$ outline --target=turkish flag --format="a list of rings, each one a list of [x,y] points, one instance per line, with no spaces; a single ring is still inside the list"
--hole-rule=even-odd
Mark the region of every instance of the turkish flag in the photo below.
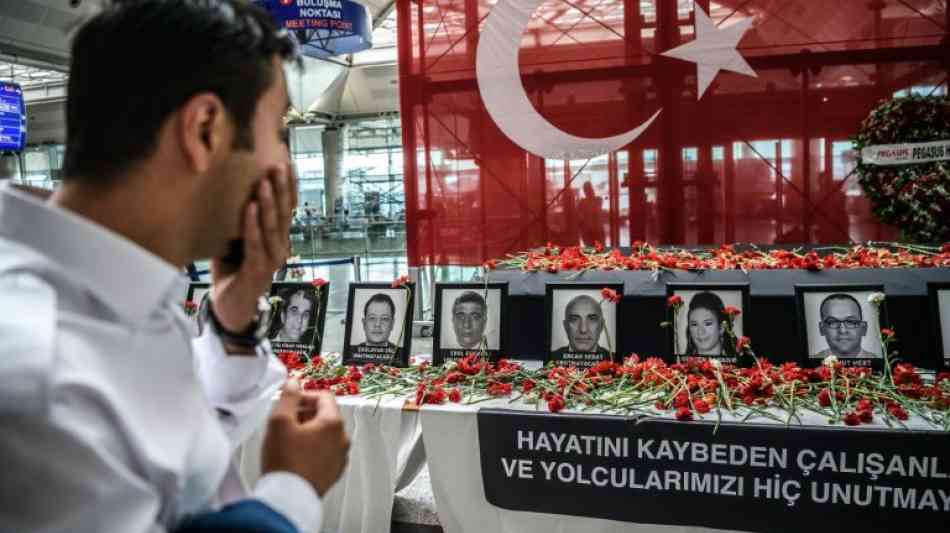
[[[398,0],[398,40],[409,265],[471,265],[543,244],[628,246],[637,239],[663,244],[701,245],[737,242],[774,243],[846,242],[895,238],[896,230],[877,224],[855,176],[849,139],[879,100],[911,87],[940,87],[947,74],[939,62],[943,31],[933,24],[934,14],[888,3],[887,19],[866,2],[823,3],[804,0],[666,1],[622,0],[446,0],[413,2]],[[879,33],[869,40],[868,27]]]

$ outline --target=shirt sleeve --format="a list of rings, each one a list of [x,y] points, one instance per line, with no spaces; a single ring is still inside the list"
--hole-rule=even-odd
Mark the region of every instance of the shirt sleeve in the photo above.
[[[322,523],[322,501],[310,483],[298,475],[288,472],[279,471],[266,474],[258,480],[254,492],[254,497],[285,517],[302,533],[315,532],[319,531]]]
[[[233,356],[227,354],[220,339],[211,328],[205,328],[203,334],[192,341],[195,358],[196,373],[209,402],[219,413],[221,421],[235,448],[245,441],[252,433],[262,427],[270,411],[272,402],[287,376],[286,369],[274,355],[267,340],[259,346],[254,356]]]

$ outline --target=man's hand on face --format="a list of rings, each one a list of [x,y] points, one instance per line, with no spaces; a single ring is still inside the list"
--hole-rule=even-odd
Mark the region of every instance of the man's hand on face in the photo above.
[[[313,393],[301,391],[298,381],[292,380],[285,384],[281,396],[270,417],[262,451],[262,472],[285,471],[299,475],[311,483],[317,493],[322,497],[340,477],[346,464],[349,441],[344,429],[342,416],[333,396],[326,392]]]
[[[231,266],[218,258],[212,259],[213,292],[212,296],[215,315],[226,329],[233,332],[244,331],[256,317],[257,299],[268,291],[274,272],[285,265],[290,253],[289,230],[293,212],[297,204],[297,181],[292,165],[288,164],[285,168],[272,173],[258,183],[255,197],[245,208],[243,230],[244,258],[240,266]]]

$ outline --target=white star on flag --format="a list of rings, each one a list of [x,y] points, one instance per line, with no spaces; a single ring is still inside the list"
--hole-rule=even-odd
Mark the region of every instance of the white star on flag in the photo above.
[[[661,55],[696,63],[697,67],[697,100],[699,100],[720,70],[726,70],[757,77],[756,73],[737,51],[737,46],[743,35],[753,21],[751,17],[723,28],[717,27],[702,8],[696,4],[694,8],[695,26],[695,40],[662,53]]]

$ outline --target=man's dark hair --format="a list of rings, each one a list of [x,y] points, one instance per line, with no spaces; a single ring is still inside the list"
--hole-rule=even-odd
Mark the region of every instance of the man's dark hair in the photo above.
[[[483,312],[487,307],[486,303],[483,297],[479,294],[473,291],[467,291],[458,296],[453,303],[453,313],[454,311],[454,306],[459,304],[466,303],[475,303],[481,305]]]
[[[384,303],[388,305],[390,309],[390,312],[395,319],[395,305],[392,299],[387,294],[383,293],[374,294],[366,303],[365,302],[363,315],[365,316],[367,312],[369,306],[373,303]]]
[[[312,307],[318,306],[316,296],[313,289],[308,287],[287,287],[279,290],[277,294],[282,300],[282,312],[289,308],[291,299],[298,294],[311,303]]]
[[[212,92],[221,99],[236,130],[234,149],[253,149],[252,120],[260,97],[276,79],[272,62],[274,55],[286,60],[295,58],[296,48],[293,39],[278,29],[265,11],[243,0],[129,0],[114,3],[82,27],[75,36],[72,47],[66,114],[67,139],[63,170],[65,178],[80,178],[90,182],[107,183],[152,154],[156,148],[158,132],[167,119],[190,98],[201,92]]]
[[[863,312],[860,304],[854,296],[844,293],[837,293],[827,296],[821,303],[819,309],[820,315],[820,319],[825,316],[825,306],[829,301],[836,300],[843,300],[853,302],[857,309],[859,318],[863,320]]]

